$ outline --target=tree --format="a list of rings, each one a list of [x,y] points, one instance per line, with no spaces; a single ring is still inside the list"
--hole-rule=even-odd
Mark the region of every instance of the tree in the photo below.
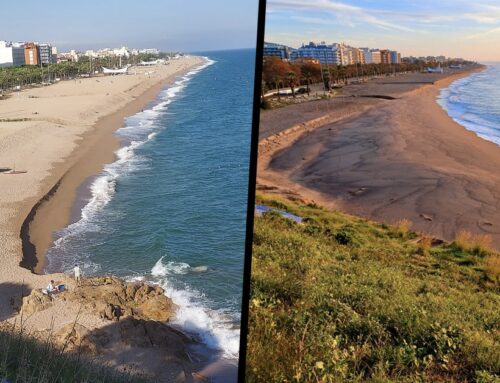
[[[293,71],[289,71],[287,74],[287,81],[292,93],[292,95],[295,99],[295,92],[296,80],[297,74]]]

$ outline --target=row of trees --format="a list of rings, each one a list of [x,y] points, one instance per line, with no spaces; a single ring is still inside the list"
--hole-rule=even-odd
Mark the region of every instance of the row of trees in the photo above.
[[[90,67],[88,63],[64,62],[63,63],[55,64],[48,66],[26,66],[2,68],[0,70],[0,89],[5,90],[10,89],[16,86],[22,86],[20,87],[41,83],[48,83],[55,80],[55,78],[66,79],[74,77],[84,73],[89,73]]]
[[[49,83],[55,80],[56,78],[63,79],[73,78],[83,74],[91,75],[96,71],[101,71],[103,67],[116,68],[120,66],[139,64],[142,61],[148,61],[160,58],[166,58],[170,55],[166,53],[160,53],[159,55],[149,54],[140,54],[132,56],[128,58],[124,56],[120,59],[119,57],[113,57],[91,58],[87,56],[81,56],[78,62],[63,62],[54,64],[39,66],[28,66],[0,68],[0,89],[4,91],[18,86],[22,87],[35,84],[45,83]]]
[[[325,65],[315,64],[307,62],[303,63],[292,63],[283,61],[278,57],[266,57],[263,63],[263,76],[262,93],[272,89],[280,89],[286,87],[290,88],[293,96],[295,96],[295,91],[298,86],[305,86],[308,94],[310,90],[309,86],[314,83],[324,83],[324,90],[329,90],[336,84],[344,84],[353,78],[361,79],[376,76],[387,75],[396,73],[417,72],[422,71],[429,66],[436,66],[438,63],[427,63],[421,62],[393,64],[357,64],[345,66],[339,65]],[[445,65],[450,65],[454,63],[448,63]]]

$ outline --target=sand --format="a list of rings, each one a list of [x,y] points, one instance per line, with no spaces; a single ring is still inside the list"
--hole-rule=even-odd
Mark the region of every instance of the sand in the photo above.
[[[0,100],[0,167],[15,167],[19,170],[27,170],[25,174],[8,175],[0,173],[0,320],[19,320],[10,304],[11,297],[36,288],[45,287],[51,278],[73,287],[71,280],[63,274],[38,275],[20,266],[23,245],[20,234],[23,223],[29,224],[29,236],[37,251],[37,259],[30,261],[38,273],[42,271],[45,251],[51,242],[53,232],[65,226],[69,220],[77,189],[87,177],[99,172],[105,163],[112,162],[119,143],[113,132],[124,124],[124,118],[137,112],[154,99],[162,88],[178,76],[203,62],[201,57],[191,56],[172,61],[168,64],[144,68],[131,68],[130,75],[88,78],[60,82],[54,85],[26,90],[12,94],[9,99]],[[74,321],[78,307],[66,307],[62,316],[60,309],[47,310],[32,316],[29,320],[30,330],[46,329],[54,315],[58,317],[57,328]],[[102,325],[102,320],[92,313],[81,316],[78,322],[92,329]],[[40,200],[55,190],[50,199],[37,206]]]
[[[261,117],[261,140],[259,145],[258,188],[307,201],[313,200],[321,205],[387,223],[393,223],[404,218],[413,222],[413,229],[447,240],[452,240],[460,229],[491,236],[494,246],[500,250],[500,177],[497,170],[500,166],[500,147],[480,138],[452,120],[436,102],[440,90],[458,78],[468,75],[469,71],[462,70],[458,73],[432,74],[412,74],[375,80],[363,85],[350,85],[343,90],[343,105],[337,100],[330,103],[331,112],[314,111],[314,103],[296,105],[263,113]],[[388,95],[395,98],[391,100],[355,97],[351,95]],[[332,121],[311,126],[310,121],[328,115]]]

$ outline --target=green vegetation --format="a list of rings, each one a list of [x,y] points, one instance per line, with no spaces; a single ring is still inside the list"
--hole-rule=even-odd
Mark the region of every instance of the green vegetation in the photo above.
[[[111,68],[117,67],[121,64],[123,66],[128,64],[133,65],[143,61],[149,61],[155,59],[168,57],[174,54],[161,53],[157,55],[149,54],[140,54],[132,56],[119,58],[120,57],[92,58],[86,56],[82,56],[78,62],[63,62],[55,64],[39,66],[28,65],[17,67],[12,67],[0,68],[0,90],[8,90],[18,86],[22,87],[43,83],[49,83],[57,78],[62,79],[69,79],[83,74],[87,75],[92,73],[96,70],[101,71],[103,66]]]
[[[79,353],[68,353],[55,347],[51,339],[41,340],[28,336],[20,331],[7,328],[0,328],[0,382],[21,383],[110,383],[137,382],[145,382],[147,381],[124,374],[98,363]]]
[[[257,202],[305,217],[303,224],[298,224],[271,211],[255,221],[247,360],[247,382],[466,382],[491,383],[500,381],[500,309],[499,258],[484,241],[463,237],[451,244],[433,246],[429,239],[411,231],[409,221],[401,221],[393,226],[375,223],[337,212],[259,196]]]

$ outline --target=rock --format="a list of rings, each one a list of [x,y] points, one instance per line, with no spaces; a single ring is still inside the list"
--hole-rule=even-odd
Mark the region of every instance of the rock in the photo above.
[[[185,345],[194,341],[181,332],[172,328],[169,326],[157,321],[143,320],[129,317],[118,323],[120,333],[121,341],[129,346],[142,347],[155,347],[167,349],[186,361],[190,360],[185,351]]]
[[[190,270],[191,272],[196,273],[203,273],[208,271],[208,266],[199,266],[195,267],[191,267]]]
[[[64,294],[62,299],[66,299],[70,301],[76,301],[88,308],[98,312],[102,318],[110,320],[118,320],[120,316],[130,316],[147,320],[168,321],[173,318],[175,311],[175,306],[169,297],[165,296],[164,291],[161,287],[149,285],[143,282],[127,283],[115,277],[97,277],[86,279],[84,285]]]
[[[420,216],[422,218],[427,221],[432,221],[432,217],[429,216],[425,214],[421,213]]]
[[[39,290],[32,290],[30,294],[22,299],[22,309],[24,313],[28,315],[37,312],[42,311],[50,307],[53,303],[51,297],[43,293]]]
[[[86,327],[77,323],[71,323],[64,326],[55,333],[54,340],[58,346],[66,351],[72,352],[75,351],[83,351],[95,354],[99,351],[99,349],[103,342],[99,337],[94,337]]]

